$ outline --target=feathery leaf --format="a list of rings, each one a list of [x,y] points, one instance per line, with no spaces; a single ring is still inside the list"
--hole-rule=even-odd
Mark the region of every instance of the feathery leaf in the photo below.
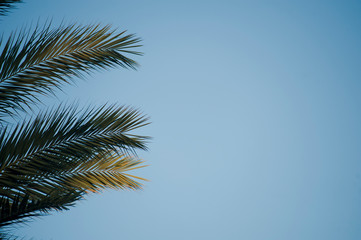
[[[54,111],[50,111],[40,114],[31,121],[25,121],[0,136],[0,195],[13,199],[20,192],[30,195],[35,198],[48,194],[51,189],[60,185],[66,186],[72,178],[77,182],[92,178],[97,179],[92,185],[93,190],[101,185],[108,186],[115,186],[118,180],[118,188],[127,188],[136,189],[141,186],[130,178],[124,175],[119,175],[119,170],[125,171],[131,166],[139,165],[141,162],[133,159],[129,154],[134,152],[135,148],[146,149],[145,142],[147,137],[130,134],[130,131],[148,124],[147,119],[137,111],[126,107],[104,106],[98,109],[89,109],[80,114],[76,114],[76,107],[61,107]],[[100,182],[101,178],[107,178],[106,184]],[[123,183],[118,179],[124,179]]]
[[[14,199],[9,199],[5,197],[0,197],[0,227],[6,226],[15,223],[21,223],[25,222],[29,219],[46,214],[51,211],[55,210],[59,211],[66,210],[71,206],[73,206],[75,201],[80,200],[83,193],[84,192],[71,190],[64,191],[64,189],[55,189],[47,195],[41,199],[33,200],[27,195],[23,196],[18,194]]]
[[[55,88],[60,88],[63,83],[68,83],[74,77],[80,77],[95,70],[118,66],[135,69],[138,63],[124,55],[130,54],[139,55],[142,53],[132,50],[138,46],[140,39],[135,37],[133,34],[125,35],[125,31],[117,33],[108,26],[101,27],[97,25],[78,26],[80,25],[61,26],[55,29],[51,29],[49,25],[41,29],[37,28],[32,32],[20,32],[18,35],[12,34],[2,47],[2,51],[0,54],[0,113],[7,114],[19,109],[24,110],[25,106],[30,107],[30,104],[38,101],[38,96],[53,92]]]

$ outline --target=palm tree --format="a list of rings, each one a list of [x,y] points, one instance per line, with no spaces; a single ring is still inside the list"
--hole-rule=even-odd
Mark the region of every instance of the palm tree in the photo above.
[[[36,114],[32,110],[39,101],[39,96],[51,93],[57,88],[95,70],[120,66],[126,68],[137,68],[137,63],[125,55],[141,55],[133,49],[138,48],[140,39],[122,32],[118,33],[109,26],[91,25],[84,26],[76,25],[52,27],[48,24],[44,27],[13,34],[5,41],[0,41],[0,230],[12,224],[26,221],[34,217],[43,215],[52,210],[66,210],[85,195],[107,188],[122,189],[139,189],[142,185],[135,180],[146,180],[129,174],[127,172],[144,166],[137,156],[135,150],[140,149],[145,150],[148,137],[131,134],[133,130],[148,124],[148,119],[135,109],[123,106],[107,105],[82,109],[74,105],[62,105],[44,110]],[[4,15],[16,1],[0,0],[0,15]],[[11,116],[18,121],[11,125],[7,120]],[[20,120],[20,112],[25,113],[25,117]]]

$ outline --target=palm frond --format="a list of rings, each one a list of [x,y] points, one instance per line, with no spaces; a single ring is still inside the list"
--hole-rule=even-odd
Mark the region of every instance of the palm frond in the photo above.
[[[84,190],[89,190],[93,192],[97,192],[102,189],[108,188],[121,189],[137,189],[141,188],[141,184],[133,179],[139,179],[144,181],[148,181],[146,179],[126,174],[125,172],[146,166],[140,165],[144,162],[129,156],[123,155],[118,155],[110,152],[107,157],[102,154],[97,155],[87,161],[80,162],[76,167],[66,173],[51,179],[53,183],[62,187],[71,186],[77,189]]]
[[[18,223],[22,223],[27,221],[32,218],[46,214],[54,210],[58,211],[67,210],[71,206],[73,206],[75,202],[81,199],[83,192],[79,191],[62,189],[53,189],[49,194],[40,199],[35,200],[30,198],[29,195],[17,195],[15,199],[11,199],[4,197],[0,197],[0,228],[11,224]]]
[[[140,161],[135,161],[130,156],[136,148],[146,150],[146,141],[148,137],[133,135],[130,131],[148,124],[148,119],[132,108],[109,106],[104,106],[97,109],[84,110],[82,114],[76,114],[76,107],[61,107],[54,111],[50,111],[40,114],[31,121],[25,121],[0,136],[0,195],[12,198],[19,192],[33,196],[40,197],[48,193],[51,186],[55,187],[59,184],[54,184],[54,177],[62,174],[67,177],[58,179],[66,182],[69,178],[78,179],[85,179],[85,175],[100,179],[107,175],[109,179],[124,179],[124,187],[136,189],[139,185],[123,175],[119,175],[113,171],[82,172],[86,166],[100,170],[108,170],[111,165],[113,169],[122,166],[125,170],[131,165],[138,165]],[[38,179],[43,179],[42,184],[34,183]],[[79,169],[79,175],[74,174],[75,169]],[[53,177],[49,182],[44,181],[48,177]],[[113,180],[109,180],[107,184],[113,185]],[[130,165],[121,165],[122,162]]]
[[[0,157],[1,161],[0,180],[0,227],[15,223],[22,222],[45,213],[53,209],[61,211],[66,209],[87,192],[98,192],[103,189],[109,188],[122,189],[139,189],[142,185],[135,180],[147,180],[126,173],[141,167],[143,162],[122,152],[135,148],[146,149],[144,140],[147,138],[134,135],[128,136],[130,131],[147,124],[147,119],[135,110],[123,107],[104,106],[100,108],[84,110],[82,114],[76,114],[76,107],[61,107],[54,111],[49,111],[40,114],[31,121],[25,121],[0,136]]]
[[[62,84],[68,83],[75,77],[80,77],[95,70],[104,69],[111,67],[120,66],[126,68],[137,68],[137,63],[125,55],[140,55],[141,53],[133,49],[141,46],[137,44],[141,41],[132,34],[126,35],[125,31],[117,33],[108,26],[91,25],[83,26],[75,25],[67,26],[63,26],[53,29],[49,25],[41,29],[37,28],[31,33],[29,31],[11,35],[5,43],[0,45],[2,48],[0,55],[0,113],[4,114],[8,114],[15,110],[21,109],[37,101],[37,96],[53,92],[54,88],[60,88]]]
[[[134,179],[145,181],[148,180],[125,173],[131,170],[137,169],[145,166],[141,165],[143,162],[133,157],[115,154],[116,153],[110,151],[108,154],[99,154],[91,158],[85,159],[82,161],[78,161],[77,164],[71,163],[69,164],[67,169],[62,169],[57,172],[40,172],[36,175],[19,175],[16,177],[17,183],[17,187],[12,187],[4,197],[12,199],[19,194],[28,195],[35,199],[41,199],[53,191],[53,189],[64,189],[67,191],[73,191],[98,192],[104,189],[110,188],[115,189],[129,189],[133,190],[140,189],[142,185]],[[11,191],[12,196],[8,196]]]
[[[14,4],[17,3],[23,2],[20,0],[0,0],[0,16],[3,16],[7,14],[10,10],[10,9],[14,8]]]

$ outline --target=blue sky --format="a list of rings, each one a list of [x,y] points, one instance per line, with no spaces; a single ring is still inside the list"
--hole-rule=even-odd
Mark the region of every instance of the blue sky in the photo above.
[[[152,124],[139,132],[154,137],[147,152],[138,153],[151,166],[136,173],[151,180],[140,192],[108,190],[101,194],[90,196],[69,211],[41,218],[15,231],[21,235],[42,239],[124,239],[131,240],[150,239],[265,240],[318,240],[361,239],[361,125],[360,105],[361,75],[361,3],[357,1],[241,1],[110,1],[46,1],[34,0],[23,3],[0,23],[5,32],[51,18],[55,26],[60,22],[85,24],[92,23],[110,24],[142,38],[144,56],[137,58],[141,66],[137,71],[118,69],[96,73],[84,80],[78,80],[76,86],[64,86],[65,93],[58,93],[58,100],[48,99],[43,101],[52,104],[63,101],[97,105],[108,102],[135,106],[151,117]]]

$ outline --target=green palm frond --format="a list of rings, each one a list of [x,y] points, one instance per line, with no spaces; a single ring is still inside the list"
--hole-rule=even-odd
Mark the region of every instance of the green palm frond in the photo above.
[[[49,194],[40,199],[35,200],[30,198],[29,195],[17,195],[14,199],[10,199],[5,197],[0,197],[0,228],[14,223],[22,223],[32,218],[46,214],[54,210],[59,211],[66,210],[70,207],[74,205],[74,203],[82,198],[83,192],[79,191],[63,189],[53,189]]]
[[[0,45],[2,48],[0,55],[0,113],[4,114],[8,114],[15,109],[23,109],[31,103],[36,102],[39,94],[46,94],[61,86],[64,83],[68,83],[74,77],[80,77],[92,71],[111,67],[120,66],[127,68],[136,68],[137,63],[125,55],[131,54],[136,55],[140,55],[141,53],[133,49],[141,45],[138,45],[140,39],[131,34],[127,35],[123,32],[117,33],[108,26],[90,25],[84,26],[72,25],[67,27],[61,26],[55,29],[51,29],[50,26],[40,29],[36,28],[33,33],[27,32],[22,32],[17,35],[12,34],[5,43]]]
[[[130,131],[148,124],[148,119],[135,110],[126,107],[104,106],[98,109],[89,109],[80,114],[76,114],[76,107],[62,107],[54,111],[50,111],[40,114],[31,121],[25,121],[14,128],[3,133],[0,137],[0,195],[12,198],[19,192],[36,197],[40,197],[47,194],[52,187],[56,187],[60,184],[54,178],[63,174],[63,178],[57,179],[64,182],[71,178],[76,179],[84,178],[85,174],[100,179],[107,175],[109,179],[119,179],[124,177],[124,187],[136,189],[139,185],[123,175],[118,176],[114,169],[120,166],[125,170],[142,162],[134,161],[130,156],[136,148],[145,149],[147,137],[131,134]],[[88,167],[97,171],[83,172]],[[74,175],[75,171],[79,171],[79,175]],[[107,184],[114,185],[111,180]],[[42,184],[36,184],[41,180]],[[119,188],[123,188],[119,182]],[[120,165],[126,163],[131,165]],[[114,168],[110,171],[103,171]],[[45,181],[50,177],[49,182]]]
[[[11,8],[14,8],[14,3],[19,3],[23,1],[20,0],[0,0],[0,16],[4,16],[5,15],[9,12]]]
[[[78,111],[77,107],[64,105],[40,113],[13,126],[3,120],[19,110],[25,111],[31,109],[34,103],[39,103],[39,96],[52,93],[63,85],[94,71],[118,66],[135,69],[138,65],[129,55],[141,55],[136,49],[139,45],[140,39],[131,34],[114,30],[109,26],[91,25],[80,25],[60,26],[54,29],[49,24],[42,28],[36,27],[34,31],[29,30],[11,34],[7,40],[0,38],[0,195],[0,240],[10,236],[3,232],[3,228],[14,223],[22,223],[34,217],[43,215],[53,210],[61,211],[67,209],[87,194],[109,188],[118,189],[139,189],[143,186],[138,180],[145,181],[146,179],[131,175],[127,172],[143,167],[143,161],[138,159],[135,150],[139,149],[146,150],[147,136],[135,135],[132,131],[149,124],[148,119],[137,110],[131,108],[105,105],[99,108],[90,108]],[[0,16],[6,14],[19,0],[0,0]]]

